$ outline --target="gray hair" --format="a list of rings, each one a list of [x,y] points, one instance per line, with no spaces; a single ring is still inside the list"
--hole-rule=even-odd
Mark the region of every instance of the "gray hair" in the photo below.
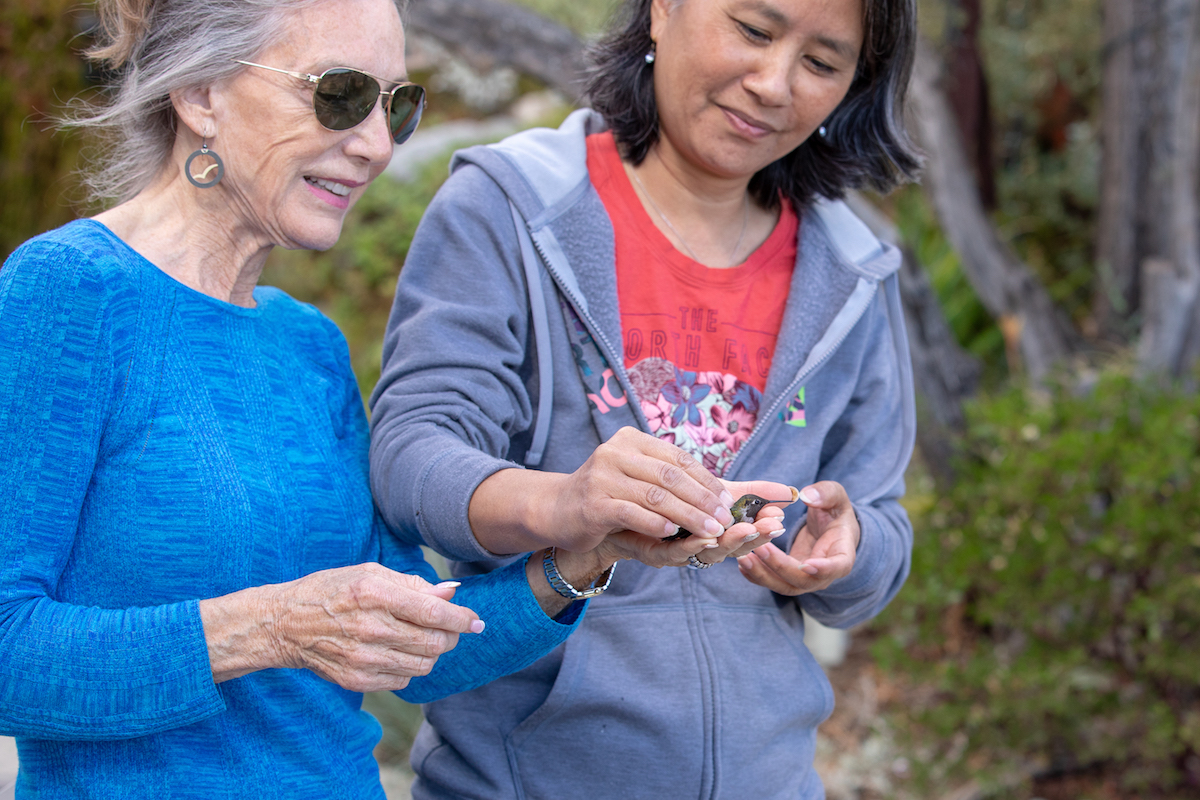
[[[176,136],[176,118],[169,94],[214,84],[245,68],[233,59],[249,59],[280,40],[285,14],[323,0],[99,0],[100,42],[87,53],[111,78],[105,98],[96,104],[75,100],[61,122],[64,127],[87,129],[96,135],[99,151],[81,170],[83,182],[92,200],[103,204],[124,202],[148,187],[168,164]],[[403,15],[407,0],[392,0]]]

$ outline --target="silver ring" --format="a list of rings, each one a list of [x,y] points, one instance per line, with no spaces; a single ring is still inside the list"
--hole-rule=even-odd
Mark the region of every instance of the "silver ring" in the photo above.
[[[715,565],[714,563],[702,562],[695,555],[691,555],[688,557],[687,566],[691,569],[707,569]]]

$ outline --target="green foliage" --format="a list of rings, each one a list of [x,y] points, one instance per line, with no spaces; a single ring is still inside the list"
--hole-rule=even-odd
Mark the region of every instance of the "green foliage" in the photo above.
[[[413,183],[401,184],[382,176],[367,191],[347,217],[338,243],[328,252],[276,250],[270,257],[260,283],[277,286],[300,300],[315,304],[341,328],[349,343],[352,362],[364,398],[370,393],[379,377],[384,332],[398,276],[420,217],[447,175],[447,158],[434,159]]]
[[[979,358],[992,372],[993,382],[1004,375],[1005,343],[1000,329],[980,301],[967,279],[959,256],[946,239],[924,195],[918,186],[909,185],[895,192],[890,200],[895,221],[903,240],[912,250],[917,260],[925,269],[950,327],[960,345]]]
[[[7,0],[0,8],[0,199],[0,261],[26,239],[71,220],[76,214],[64,197],[81,194],[72,175],[78,155],[78,136],[51,133],[49,116],[60,110],[62,101],[81,92],[86,86],[86,68],[77,50],[84,45],[76,35],[80,18],[73,0]]]
[[[1094,286],[1094,241],[1099,192],[1100,155],[1098,125],[1101,71],[1102,30],[1100,0],[984,0],[985,18],[981,39],[996,130],[998,217],[1002,232],[1046,285],[1052,297],[1078,321],[1087,320]]]
[[[1173,796],[1183,788],[1179,767],[1200,752],[1200,425],[1200,398],[1176,388],[1138,382],[1113,368],[1084,390],[1060,385],[1043,394],[1015,388],[973,405],[956,484],[914,516],[916,540],[912,578],[896,602],[876,623],[883,632],[876,650],[885,665],[910,671],[939,688],[940,696],[913,715],[920,725],[951,742],[956,735],[968,743],[950,758],[977,768],[986,755],[1041,756],[1058,763],[1117,762],[1128,787]]]

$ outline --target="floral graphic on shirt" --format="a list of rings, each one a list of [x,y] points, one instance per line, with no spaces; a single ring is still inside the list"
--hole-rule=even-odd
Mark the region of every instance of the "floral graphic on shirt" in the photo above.
[[[753,430],[761,400],[761,391],[732,375],[718,371],[698,372],[680,370],[669,361],[659,358],[648,358],[630,368],[630,379],[653,434],[691,453],[715,475],[723,476],[736,455]]]

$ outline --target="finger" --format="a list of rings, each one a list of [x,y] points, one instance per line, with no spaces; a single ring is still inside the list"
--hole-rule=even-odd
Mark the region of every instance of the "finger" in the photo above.
[[[769,501],[771,505],[766,506],[763,510],[767,508],[787,506],[798,499],[800,493],[793,486],[771,481],[757,480],[753,481],[722,481],[733,497],[740,497],[746,494],[755,494]]]
[[[817,587],[815,577],[804,570],[802,562],[785,553],[772,543],[757,549],[752,555],[761,562],[764,570],[777,577],[779,581],[800,591],[810,591]]]
[[[771,517],[763,519],[758,519],[753,523],[740,523],[730,528],[720,542],[727,545],[732,543],[732,549],[727,552],[722,553],[722,557],[740,557],[776,539],[784,533],[784,526],[778,519]]]
[[[451,601],[457,588],[461,586],[461,582],[453,580],[446,580],[422,590],[425,594],[430,594],[444,600]]]
[[[631,500],[641,507],[658,515],[668,535],[673,534],[677,525],[701,537],[713,538],[720,535],[725,526],[734,522],[728,507],[732,501],[719,482],[698,462],[689,454],[664,442],[658,443],[670,449],[653,458],[637,458],[626,465],[626,473],[633,481],[627,490],[614,492],[619,498]],[[695,479],[697,471],[715,481],[717,491]]]
[[[766,565],[762,558],[762,552],[767,548],[764,546],[756,551],[742,556],[736,560],[740,571],[745,578],[753,583],[785,596],[795,596],[801,594],[806,590],[802,587],[796,586],[782,578],[779,574]]]
[[[697,484],[717,500],[719,504],[727,508],[734,500],[735,496],[728,492],[723,482],[706,469],[703,464],[690,454],[678,447],[656,437],[634,429],[626,428],[619,432],[618,436],[628,431],[630,436],[635,436],[644,447],[645,451],[661,461],[677,466]]]
[[[398,593],[388,607],[389,613],[398,621],[420,628],[453,633],[482,632],[483,628],[477,614],[468,608],[454,604],[443,598],[425,591],[408,591]]]
[[[833,481],[822,481],[800,489],[799,497],[808,507],[831,511],[850,509],[852,505],[845,489],[840,483]]]

